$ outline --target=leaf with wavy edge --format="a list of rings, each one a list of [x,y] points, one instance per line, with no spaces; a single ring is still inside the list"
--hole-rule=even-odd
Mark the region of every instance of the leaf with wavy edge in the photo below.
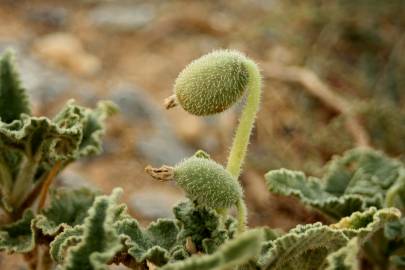
[[[326,266],[325,270],[360,270],[359,264],[359,260],[358,262],[357,256],[359,252],[359,246],[357,237],[350,239],[347,245],[332,253],[327,256],[326,261]]]
[[[21,86],[21,82],[19,77],[15,69],[13,57],[11,51],[7,51],[0,57],[0,121],[6,123],[10,123],[15,120],[20,119],[21,114],[31,114],[30,104],[25,89]]]
[[[316,224],[300,225],[290,231],[285,235],[280,237],[275,240],[268,243],[268,249],[259,259],[258,263],[262,269],[301,269],[303,270],[318,269],[323,262],[328,253],[332,252],[346,245],[349,240],[346,235],[342,232],[321,224],[322,223],[314,223]],[[311,257],[312,265],[307,265],[306,261],[308,257]]]
[[[59,188],[51,191],[50,198],[50,205],[42,211],[36,218],[36,227],[42,230],[42,233],[46,235],[54,235],[56,234],[65,228],[73,227],[82,224],[85,218],[88,214],[88,210],[92,205],[97,194],[97,193],[91,190],[84,188],[74,190],[67,188]]]
[[[0,251],[15,252],[25,253],[33,250],[35,246],[35,235],[36,235],[34,227],[34,215],[31,210],[26,211],[21,219],[13,223],[8,224],[0,228]]]
[[[269,171],[265,176],[269,190],[274,193],[289,196],[297,196],[302,202],[320,210],[324,213],[333,218],[338,219],[341,217],[349,215],[354,212],[361,210],[366,207],[364,202],[361,196],[353,194],[345,195],[338,197],[325,191],[325,187],[320,180],[313,177],[307,178],[304,173],[297,171],[292,171],[284,169],[278,169],[280,170]]]
[[[82,239],[85,230],[85,226],[78,225],[78,226],[67,228],[61,233],[57,235],[50,245],[50,254],[52,259],[56,262],[60,264],[62,263],[66,255],[67,250],[72,246],[78,245]]]
[[[76,153],[75,158],[77,159],[81,157],[100,154],[102,150],[102,143],[101,138],[105,132],[105,119],[110,116],[117,112],[117,107],[112,102],[106,101],[100,101],[94,110],[86,109],[84,113],[85,117],[83,123],[83,136],[79,146],[78,152]]]
[[[298,269],[307,270],[320,269],[325,262],[326,257],[330,254],[345,246],[351,238],[357,237],[362,241],[369,238],[372,234],[383,227],[385,223],[395,220],[400,219],[400,212],[394,208],[377,210],[376,208],[371,208],[363,212],[358,212],[354,213],[349,217],[344,218],[337,223],[327,226],[320,223],[305,225],[299,225],[283,236],[264,244],[264,252],[258,262],[263,269]],[[310,258],[312,264],[307,264]]]
[[[322,179],[311,177],[307,178],[302,172],[292,171],[284,169],[276,170],[268,172],[265,177],[270,191],[278,194],[287,195],[292,195],[298,197],[302,202],[318,209],[337,220],[354,212],[364,210],[371,206],[382,208],[386,199],[386,195],[389,190],[396,182],[401,181],[401,177],[400,173],[404,168],[403,164],[396,160],[387,157],[376,150],[359,148],[348,151],[341,157],[334,158],[326,167],[326,173]]]
[[[384,197],[386,192],[399,178],[399,171],[405,167],[397,160],[390,158],[381,152],[367,148],[356,148],[346,152],[340,157],[335,157],[326,167],[326,173],[324,177],[326,183],[325,190],[336,195],[349,194],[358,194],[366,198],[372,198],[376,196]],[[335,187],[342,186],[338,189]],[[344,185],[344,190],[341,189]]]
[[[2,146],[15,149],[24,153],[29,158],[34,157],[40,150],[43,154],[45,159],[51,156],[61,156],[71,155],[77,149],[82,137],[81,122],[83,118],[83,108],[76,106],[69,102],[59,114],[65,116],[56,122],[52,121],[45,117],[31,117],[26,115],[22,115],[21,120],[15,121],[9,124],[0,122],[0,139]]]
[[[395,208],[386,208],[378,210],[374,207],[372,207],[363,212],[354,212],[351,216],[343,218],[338,222],[334,224],[330,225],[331,228],[338,229],[345,233],[345,235],[351,238],[357,236],[361,238],[368,236],[380,229],[383,229],[385,224],[395,221],[399,220],[401,216],[401,212]]]
[[[258,256],[261,248],[261,243],[263,239],[263,234],[262,230],[252,230],[242,234],[236,238],[229,241],[224,244],[216,251],[212,254],[200,256],[195,255],[182,261],[168,264],[161,268],[161,270],[186,270],[191,269],[208,270],[231,269],[236,266],[240,266],[257,256]]]
[[[216,212],[212,209],[194,205],[193,201],[187,200],[189,201],[181,202],[175,206],[173,210],[176,218],[179,222],[180,226],[179,241],[185,242],[187,237],[191,237],[191,239],[198,251],[206,253],[211,253],[228,239],[232,238],[236,230],[234,218],[228,218],[225,224],[225,228],[221,228],[220,218]]]
[[[158,266],[163,265],[168,262],[171,257],[171,251],[177,248],[177,237],[179,230],[174,220],[164,219],[160,219],[156,222],[150,224],[147,229],[143,230],[135,219],[131,218],[126,218],[115,223],[114,227],[120,238],[124,240],[125,248],[127,249],[127,253],[133,257],[137,263],[141,263],[147,260]]]
[[[119,236],[114,230],[113,225],[118,198],[122,192],[122,189],[115,188],[111,196],[98,196],[95,200],[93,206],[88,210],[89,215],[84,222],[83,229],[83,234],[78,245],[70,246],[67,250],[62,269],[66,270],[71,270],[80,269],[84,270],[103,269],[108,269],[106,264],[112,260],[116,253],[120,251],[122,247]],[[70,236],[66,239],[72,239]],[[75,229],[74,227],[70,232]]]

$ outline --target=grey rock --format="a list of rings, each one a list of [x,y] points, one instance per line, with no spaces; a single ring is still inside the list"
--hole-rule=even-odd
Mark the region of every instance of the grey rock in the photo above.
[[[153,103],[151,99],[141,88],[137,87],[133,87],[126,83],[123,83],[111,89],[112,94],[108,98],[117,104],[123,117],[128,121],[139,121],[152,122],[161,117],[161,113],[158,107]]]
[[[145,4],[136,4],[132,3],[128,4],[118,3],[106,3],[108,4],[103,4],[96,7],[90,11],[89,16],[90,19],[93,24],[102,28],[120,32],[125,32],[137,30],[143,27],[152,21],[155,16],[154,10],[152,6]]]
[[[135,144],[135,151],[143,157],[148,162],[154,165],[159,165],[163,163],[169,164],[173,164],[191,155],[194,151],[178,139],[175,135],[164,114],[159,106],[155,104],[145,91],[138,87],[131,87],[128,83],[123,83],[119,86],[112,88],[112,93],[109,98],[118,105],[122,115],[126,120],[132,124],[141,122],[149,124],[151,128],[147,131],[137,130],[142,133],[139,136],[142,140],[137,140]]]
[[[139,152],[147,161],[153,165],[158,166],[165,164],[174,164],[192,155],[194,152],[191,148],[187,146],[175,137],[170,131],[166,131],[165,133],[161,132],[148,136],[144,139],[137,141],[135,147],[137,152]]]
[[[72,82],[69,76],[63,73],[50,69],[45,66],[40,62],[33,58],[27,57],[17,57],[17,62],[19,63],[19,67],[21,78],[23,85],[27,90],[34,102],[38,102],[43,105],[45,105],[55,100],[59,97],[66,93],[68,89],[72,87]]]
[[[28,10],[27,11],[27,17],[29,20],[49,26],[54,27],[60,27],[64,26],[67,22],[68,15],[69,15],[67,10],[62,7],[42,5],[37,7],[32,7]]]
[[[180,201],[181,197],[175,195],[164,191],[155,190],[151,191],[147,191],[139,192],[131,195],[129,202],[129,206],[134,212],[141,214],[145,218],[150,219],[165,218],[169,218],[173,217],[172,207],[179,201]]]

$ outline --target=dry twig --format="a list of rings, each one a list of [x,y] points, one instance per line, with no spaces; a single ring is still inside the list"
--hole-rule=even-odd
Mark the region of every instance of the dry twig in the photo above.
[[[370,141],[369,136],[362,125],[360,123],[357,117],[352,110],[352,104],[334,92],[323,82],[319,78],[315,73],[307,69],[301,67],[287,66],[276,64],[271,64],[264,66],[264,73],[270,78],[291,82],[301,83],[310,94],[320,99],[327,106],[345,117],[346,121],[346,126],[358,146],[366,147],[370,145]]]

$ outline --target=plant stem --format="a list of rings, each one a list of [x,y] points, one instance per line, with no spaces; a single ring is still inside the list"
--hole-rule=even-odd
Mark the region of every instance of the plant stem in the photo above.
[[[29,192],[33,183],[33,179],[35,174],[38,167],[39,161],[41,157],[41,152],[39,151],[35,156],[25,157],[21,164],[21,169],[20,167],[19,173],[15,182],[13,188],[11,196],[12,202],[13,207],[18,208],[25,199],[26,196]]]
[[[249,76],[249,81],[247,87],[248,95],[245,107],[240,118],[229,156],[228,155],[227,169],[236,179],[239,177],[241,170],[246,154],[251,132],[254,124],[256,115],[259,108],[260,103],[261,89],[261,76],[257,66],[253,61],[247,60],[245,64],[248,70]]]
[[[59,171],[60,168],[62,163],[61,161],[57,161],[48,174],[42,186],[40,194],[38,206],[37,211],[38,212],[44,207],[46,200],[49,188],[55,177]]]
[[[228,157],[227,169],[235,179],[235,181],[238,181],[242,166],[245,159],[250,137],[254,124],[257,113],[259,109],[261,93],[261,77],[260,72],[256,64],[250,60],[246,60],[245,65],[248,71],[249,77],[249,81],[247,87],[248,95],[245,107],[240,118],[233,142],[231,150]],[[238,220],[238,233],[241,233],[245,231],[247,226],[247,209],[243,198],[237,202]]]
[[[238,225],[238,230],[237,230],[239,234],[244,232],[246,230],[247,226],[247,208],[243,198],[241,198],[236,205],[238,213],[237,215]]]

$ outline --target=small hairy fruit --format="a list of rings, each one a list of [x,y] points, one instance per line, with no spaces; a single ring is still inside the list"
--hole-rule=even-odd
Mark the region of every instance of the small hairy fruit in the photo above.
[[[174,179],[185,191],[190,199],[195,201],[200,205],[212,208],[229,208],[237,203],[242,196],[242,189],[239,183],[233,179],[229,172],[224,169],[221,165],[212,160],[205,158],[200,158],[194,156],[176,165],[174,169]]]
[[[181,72],[176,80],[174,88],[175,95],[179,104],[189,113],[200,116],[214,114],[222,112],[230,107],[241,98],[248,83],[249,75],[246,65],[247,60],[245,56],[237,51],[225,50],[219,50],[200,57],[192,62]]]

